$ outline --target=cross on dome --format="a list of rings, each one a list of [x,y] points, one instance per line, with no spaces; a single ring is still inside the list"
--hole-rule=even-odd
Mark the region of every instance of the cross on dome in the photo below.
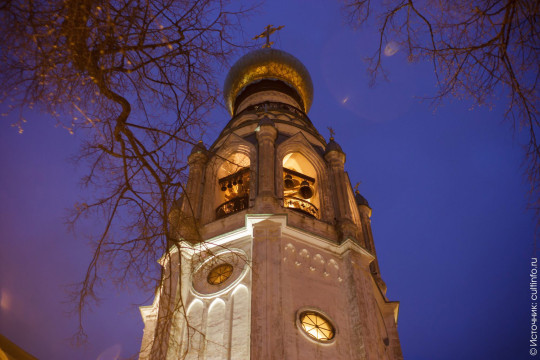
[[[327,128],[329,131],[330,135],[330,139],[331,141],[334,140],[335,131],[334,130],[332,127],[327,127]]]
[[[255,40],[261,38],[266,37],[266,43],[261,47],[266,48],[270,48],[274,43],[275,42],[270,42],[270,35],[274,33],[276,31],[280,30],[285,26],[283,25],[277,27],[277,28],[272,25],[267,25],[262,33],[254,37],[253,40]]]

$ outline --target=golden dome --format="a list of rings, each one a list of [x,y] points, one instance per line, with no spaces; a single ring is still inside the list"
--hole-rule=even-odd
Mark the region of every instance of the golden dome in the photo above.
[[[225,81],[224,90],[224,95],[229,112],[233,115],[234,111],[234,102],[238,95],[250,84],[265,79],[280,80],[293,88],[299,95],[303,102],[303,111],[307,113],[311,105],[313,97],[313,85],[309,73],[303,64],[293,56],[283,51],[271,48],[263,48],[251,52],[240,58],[231,68]]]

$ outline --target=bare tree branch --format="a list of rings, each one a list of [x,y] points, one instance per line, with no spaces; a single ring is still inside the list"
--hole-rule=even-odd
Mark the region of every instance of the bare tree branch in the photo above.
[[[94,253],[84,278],[74,294],[79,316],[79,335],[84,339],[83,310],[99,299],[97,294],[101,281],[106,278],[120,285],[135,279],[144,286],[158,286],[167,279],[167,270],[157,271],[156,261],[164,254],[168,258],[170,246],[179,244],[179,238],[196,243],[201,238],[197,231],[181,232],[183,227],[173,229],[168,219],[181,196],[186,178],[186,150],[199,141],[205,128],[204,115],[218,103],[219,89],[215,76],[216,67],[224,65],[228,56],[238,48],[233,34],[239,29],[238,19],[247,10],[235,3],[236,11],[226,0],[124,0],[116,1],[94,0],[11,0],[0,5],[0,77],[4,90],[0,100],[23,114],[25,109],[35,107],[54,116],[60,124],[71,132],[82,131],[86,140],[78,158],[89,162],[89,174],[83,178],[83,184],[97,189],[95,198],[76,206],[68,222],[72,225],[85,216],[100,216],[103,220],[103,228],[95,234]],[[22,133],[25,119],[22,115],[15,124]],[[182,305],[170,298],[172,308],[182,309]]]
[[[344,9],[352,25],[358,26],[366,22],[370,16],[375,17],[380,23],[378,48],[371,60],[370,70],[374,82],[379,74],[385,75],[382,62],[387,39],[406,51],[410,61],[427,60],[432,62],[438,82],[438,92],[432,99],[437,104],[449,96],[471,99],[475,105],[487,105],[491,107],[501,97],[506,97],[505,117],[513,122],[514,128],[527,132],[529,138],[525,148],[526,173],[530,187],[530,206],[535,209],[540,225],[540,145],[538,141],[539,127],[539,95],[538,82],[540,71],[540,3],[533,0],[485,0],[473,3],[463,0],[453,1],[431,0],[406,0],[388,1],[373,7],[368,0],[346,0]]]

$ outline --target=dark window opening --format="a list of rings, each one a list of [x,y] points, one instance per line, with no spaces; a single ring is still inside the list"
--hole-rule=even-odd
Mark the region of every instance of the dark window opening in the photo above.
[[[284,207],[297,211],[315,218],[319,218],[319,209],[312,203],[315,193],[315,179],[296,171],[287,168],[283,168],[284,194]]]
[[[250,175],[249,168],[243,168],[235,173],[224,177],[218,180],[218,185],[226,201],[217,207],[216,212],[216,218],[219,219],[248,208],[249,206],[249,183]]]

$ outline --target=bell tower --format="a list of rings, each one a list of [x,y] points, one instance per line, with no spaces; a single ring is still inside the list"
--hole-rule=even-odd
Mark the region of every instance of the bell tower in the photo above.
[[[232,118],[209,149],[200,143],[195,146],[188,159],[190,168],[187,186],[176,210],[171,213],[171,221],[179,230],[179,242],[162,261],[164,279],[152,305],[140,308],[145,325],[140,359],[348,359],[398,360],[403,358],[397,330],[398,303],[386,298],[386,287],[380,275],[370,223],[371,209],[365,198],[353,189],[345,169],[346,154],[332,136],[328,142],[319,134],[307,115],[313,98],[312,78],[302,63],[287,52],[267,47],[249,53],[238,60],[229,71],[223,93]]]

